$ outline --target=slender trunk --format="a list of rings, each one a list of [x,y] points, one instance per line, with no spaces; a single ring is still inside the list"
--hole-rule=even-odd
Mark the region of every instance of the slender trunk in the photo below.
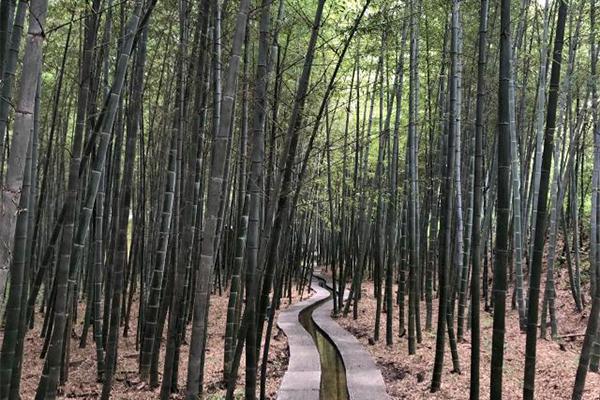
[[[494,304],[490,390],[490,399],[495,400],[500,400],[502,396],[502,384],[504,351],[505,317],[507,282],[507,269],[509,261],[509,227],[511,191],[510,186],[511,150],[511,135],[510,90],[511,72],[510,63],[512,58],[511,53],[511,25],[510,0],[501,0],[500,54],[499,88],[498,97],[498,157],[497,182],[498,188],[496,210],[496,248],[493,283],[493,300]]]
[[[553,148],[554,134],[556,126],[556,117],[559,92],[560,74],[567,8],[566,0],[560,0],[556,25],[556,31],[553,54],[545,132],[541,171],[540,188],[537,211],[535,242],[530,274],[530,280],[528,302],[527,325],[526,352],[524,375],[524,386],[523,393],[524,399],[534,399],[537,331],[540,281],[546,232],[547,214],[547,205]]]
[[[600,351],[600,231],[599,227],[600,219],[600,127],[598,119],[598,99],[596,83],[593,78],[597,76],[597,51],[595,33],[595,23],[596,0],[592,0],[590,5],[591,37],[591,72],[592,78],[590,82],[592,94],[593,122],[594,165],[592,179],[591,219],[590,223],[591,229],[590,241],[591,246],[590,257],[590,267],[591,281],[595,283],[591,309],[577,369],[572,396],[572,400],[582,400],[588,368],[593,371],[598,371],[598,359]]]
[[[475,159],[473,183],[474,187],[473,200],[473,217],[471,251],[472,272],[471,281],[471,357],[470,380],[470,400],[479,400],[480,386],[480,317],[480,297],[481,241],[481,207],[483,191],[483,144],[485,101],[485,77],[488,19],[488,0],[482,0],[480,7],[480,19],[479,28],[478,51],[477,96],[475,130]]]
[[[15,232],[14,251],[11,268],[9,293],[6,305],[5,317],[4,334],[0,356],[0,399],[4,400],[14,393],[13,385],[18,385],[20,380],[19,372],[14,380],[14,371],[20,371],[19,366],[20,353],[19,342],[24,339],[20,338],[22,330],[24,335],[24,305],[21,298],[26,298],[27,286],[25,269],[26,265],[29,209],[32,165],[32,143],[29,143],[24,173],[23,182]]]
[[[4,297],[4,293],[12,258],[15,229],[24,176],[26,155],[33,126],[34,107],[38,76],[41,68],[43,43],[45,39],[42,26],[46,18],[47,0],[34,0],[31,5],[27,43],[23,60],[24,67],[21,72],[20,86],[15,111],[14,126],[5,176],[0,180],[2,184],[0,208],[0,298]],[[18,52],[26,9],[29,4],[25,1],[20,1],[15,20],[15,26],[12,33],[12,43],[5,75],[8,79],[3,79],[2,94],[2,100],[0,104],[0,138],[5,136],[9,105],[11,97],[12,77],[15,73]],[[0,156],[4,154],[3,139],[0,139]],[[0,163],[0,172],[4,165]]]
[[[10,37],[10,44],[8,49],[1,49],[7,52],[0,72],[2,75],[2,87],[0,91],[1,98],[0,105],[0,183],[7,179],[4,175],[5,156],[8,145],[8,126],[9,114],[11,107],[14,83],[13,82],[17,69],[18,58],[21,47],[21,42],[25,19],[29,5],[29,0],[20,0],[14,18],[14,25],[13,22],[13,12],[9,10],[8,17],[6,24],[2,29],[6,30],[6,35]],[[4,290],[5,278],[2,277],[2,269],[9,269],[8,265],[4,266],[0,263],[0,295],[4,295]],[[10,6],[14,7],[14,3]]]
[[[249,5],[249,0],[242,0],[240,4],[236,22],[231,55],[227,71],[221,108],[221,113],[218,131],[214,137],[206,209],[206,222],[204,227],[199,269],[196,276],[193,312],[193,322],[188,367],[186,397],[191,400],[196,398],[200,392],[202,377],[198,372],[201,367],[206,339],[206,322],[208,314],[215,250],[214,246],[217,238],[217,222],[220,212],[220,202],[225,170],[227,147],[231,133],[234,100],[242,46],[245,35]]]
[[[439,299],[438,320],[436,338],[436,348],[431,388],[431,392],[437,392],[441,386],[441,378],[443,366],[445,344],[446,324],[449,289],[449,271],[451,264],[452,244],[452,222],[454,190],[455,147],[456,127],[455,123],[457,109],[456,107],[458,87],[458,81],[457,77],[458,63],[457,55],[459,38],[459,1],[453,0],[452,9],[451,48],[450,89],[450,114],[448,128],[444,174],[441,205],[441,216],[439,232],[439,269],[438,276],[439,282],[438,293]]]

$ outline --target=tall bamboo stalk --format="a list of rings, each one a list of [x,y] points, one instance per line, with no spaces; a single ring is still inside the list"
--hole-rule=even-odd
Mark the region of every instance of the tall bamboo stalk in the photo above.
[[[214,247],[217,231],[217,220],[220,213],[220,201],[225,169],[227,146],[231,132],[231,126],[233,111],[234,95],[237,84],[237,78],[241,56],[241,50],[246,29],[249,0],[241,0],[235,26],[231,56],[227,70],[221,107],[221,113],[218,131],[213,140],[209,185],[207,189],[206,220],[204,227],[199,269],[196,276],[192,332],[188,365],[186,397],[191,400],[199,396],[202,377],[198,373],[204,351],[206,332],[206,320],[208,315],[210,292],[214,262]]]
[[[12,251],[18,207],[23,183],[26,153],[33,124],[34,101],[37,83],[36,79],[41,68],[42,50],[44,38],[41,25],[45,19],[47,6],[46,2],[39,0],[31,4],[30,19],[24,58],[25,67],[21,72],[21,80],[22,84],[19,90],[14,120],[15,120],[10,151],[5,176],[0,172],[0,181],[2,185],[0,208],[0,297],[4,297],[5,288],[12,257]],[[16,67],[23,27],[28,4],[26,0],[21,0],[17,10],[3,82],[0,105],[0,171],[4,170],[4,140],[12,90],[12,80],[16,72]],[[36,22],[36,18],[42,18],[40,22]]]
[[[470,379],[470,389],[469,396],[470,400],[479,400],[480,388],[480,348],[481,344],[480,319],[480,302],[481,294],[480,290],[481,248],[481,207],[483,192],[483,146],[485,99],[485,72],[487,57],[488,0],[482,0],[480,7],[480,18],[479,27],[478,50],[477,95],[475,130],[475,149],[473,189],[473,220],[471,248],[472,265],[471,286],[471,356]]]
[[[523,393],[524,399],[533,399],[535,391],[535,374],[537,331],[539,300],[539,291],[547,222],[547,205],[554,139],[554,133],[556,126],[556,116],[559,92],[560,74],[567,8],[566,0],[560,0],[557,19],[550,82],[550,88],[548,96],[548,106],[544,139],[544,148],[542,158],[540,185],[540,191],[538,201],[535,240],[530,275],[530,282],[528,299],[526,356],[525,360]]]
[[[501,5],[500,52],[499,90],[498,95],[498,143],[497,150],[498,156],[497,183],[498,187],[496,209],[496,248],[493,283],[493,297],[494,305],[490,391],[490,399],[497,400],[502,399],[502,386],[504,351],[505,317],[507,282],[507,271],[509,256],[509,221],[511,194],[509,177],[511,165],[511,129],[512,129],[510,108],[511,54],[511,24],[510,1],[502,0]]]

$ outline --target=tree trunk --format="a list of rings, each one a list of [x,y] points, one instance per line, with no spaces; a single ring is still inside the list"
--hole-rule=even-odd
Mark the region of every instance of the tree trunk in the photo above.
[[[220,213],[220,201],[225,169],[227,146],[231,132],[234,98],[241,55],[241,49],[245,35],[249,5],[249,0],[242,0],[240,4],[236,22],[231,55],[227,69],[218,131],[213,141],[213,146],[206,209],[206,223],[204,227],[200,263],[196,278],[193,312],[193,322],[188,367],[186,397],[191,400],[199,396],[202,377],[198,374],[202,361],[202,356],[204,352],[208,312],[214,262],[214,248],[217,231],[217,220]]]
[[[497,181],[498,189],[496,209],[496,250],[493,283],[493,299],[494,305],[491,371],[490,384],[490,399],[497,400],[502,399],[502,384],[504,349],[505,317],[507,282],[507,270],[509,259],[509,227],[511,192],[509,179],[511,164],[511,134],[510,91],[511,71],[510,62],[512,58],[511,53],[511,27],[510,0],[501,0],[500,55],[499,90],[498,97],[498,158]]]
[[[567,4],[565,0],[560,0],[556,25],[556,32],[554,46],[546,122],[540,181],[540,191],[538,200],[535,242],[530,274],[530,280],[528,300],[527,327],[526,352],[524,375],[524,386],[523,393],[524,399],[534,399],[537,331],[539,300],[539,290],[545,240],[546,233],[547,205],[552,157],[554,136],[559,89],[562,52],[567,11]]]

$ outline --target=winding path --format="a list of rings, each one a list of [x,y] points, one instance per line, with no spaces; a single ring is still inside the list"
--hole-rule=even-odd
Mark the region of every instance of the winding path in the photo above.
[[[327,302],[313,312],[313,318],[315,322],[327,335],[334,343],[341,354],[345,365],[349,397],[353,400],[369,400],[373,399],[382,400],[389,399],[385,388],[385,384],[380,371],[377,367],[369,353],[355,337],[343,328],[334,320],[330,317],[333,311],[333,300]],[[323,281],[331,289],[331,279],[316,275],[314,276]],[[345,299],[348,295],[348,290],[344,294]]]
[[[319,400],[321,371],[319,354],[312,337],[301,325],[299,321],[299,315],[302,310],[328,297],[330,292],[316,284],[312,286],[316,293],[308,299],[293,305],[278,315],[277,326],[284,331],[287,337],[290,354],[288,368],[283,378],[278,394],[278,400]]]
[[[313,280],[313,288],[316,293],[310,298],[291,307],[279,315],[278,325],[287,336],[290,350],[290,359],[288,369],[284,376],[278,395],[278,400],[294,400],[299,399],[318,400],[321,374],[319,354],[310,334],[302,327],[299,321],[299,313],[304,309],[320,301],[329,296],[329,292]],[[369,354],[355,337],[344,329],[331,318],[334,303],[330,300],[313,310],[313,321],[333,343],[340,353],[345,367],[349,398],[353,400],[389,400],[381,373]],[[316,275],[314,276],[330,287],[330,281],[323,277]]]

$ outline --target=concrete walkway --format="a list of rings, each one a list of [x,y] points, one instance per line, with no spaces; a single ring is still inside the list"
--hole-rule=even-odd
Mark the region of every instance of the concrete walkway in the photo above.
[[[302,326],[299,321],[299,315],[302,310],[328,297],[330,292],[313,282],[314,294],[308,299],[293,305],[278,315],[277,326],[282,329],[287,337],[290,354],[288,368],[283,378],[278,394],[278,400],[319,400],[321,374],[320,357],[316,346],[311,335]]]
[[[331,340],[340,352],[345,366],[349,397],[352,400],[384,400],[389,399],[385,388],[385,384],[380,371],[377,367],[369,353],[355,337],[339,325],[331,316],[333,309],[333,301],[330,300],[313,311],[313,320]],[[315,274],[315,276],[331,287],[331,280]],[[344,299],[349,294],[347,290],[344,295]]]
[[[302,310],[328,297],[330,293],[318,284],[322,282],[331,288],[331,282],[320,276],[315,274],[319,281],[313,281],[312,287],[315,293],[312,297],[294,305],[279,314],[277,325],[287,335],[290,352],[289,364],[278,393],[278,400],[319,400],[321,372],[319,353],[311,335],[303,328],[299,321],[299,315]],[[314,310],[312,316],[315,323],[330,339],[341,354],[345,367],[349,398],[353,400],[389,400],[381,373],[366,350],[356,338],[340,326],[331,316],[334,303],[330,300]]]

